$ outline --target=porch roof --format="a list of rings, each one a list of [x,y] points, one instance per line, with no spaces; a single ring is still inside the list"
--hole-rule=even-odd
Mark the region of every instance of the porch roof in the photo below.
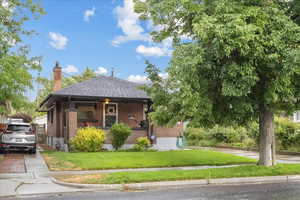
[[[114,77],[102,76],[98,76],[89,80],[74,84],[70,86],[60,90],[52,93],[44,100],[40,106],[41,107],[53,97],[60,97],[64,96],[75,97],[93,97],[106,98],[129,99],[139,99],[150,100],[150,97],[146,94],[147,93],[138,87],[142,86],[142,85],[125,80]]]

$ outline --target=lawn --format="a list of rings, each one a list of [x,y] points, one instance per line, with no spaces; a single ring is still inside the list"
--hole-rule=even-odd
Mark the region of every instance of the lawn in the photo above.
[[[44,152],[43,155],[48,165],[51,170],[85,170],[108,169],[142,168],[161,167],[193,166],[209,165],[211,166],[215,165],[219,166],[221,165],[242,164],[255,163],[256,160],[224,153],[205,150],[183,150],[179,151],[151,152],[108,152],[86,153],[49,152]]]
[[[291,175],[300,174],[300,164],[279,164],[272,167],[268,167],[253,165],[249,165],[227,168],[221,168],[198,170],[178,170],[143,172],[124,172],[108,173],[104,173],[85,175],[64,176],[55,178],[62,181],[75,183],[96,184],[115,184],[136,183],[145,182],[166,181],[185,180],[208,179],[222,178],[245,177],[272,176],[283,175]]]

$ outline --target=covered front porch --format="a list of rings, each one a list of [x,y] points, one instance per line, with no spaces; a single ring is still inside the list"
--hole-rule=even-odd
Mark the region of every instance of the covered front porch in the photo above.
[[[126,142],[125,148],[131,146],[136,143],[136,139],[140,137],[147,137],[151,140],[151,133],[148,127],[148,120],[147,116],[149,104],[148,100],[139,99],[103,98],[89,98],[76,97],[68,98],[64,97],[57,101],[56,101],[55,105],[49,113],[50,123],[56,124],[58,132],[52,134],[57,136],[56,142],[52,142],[60,144],[56,148],[62,149],[66,149],[66,146],[71,138],[75,136],[78,129],[81,128],[91,126],[102,129],[107,133],[106,138],[105,147],[109,149],[111,148],[111,138],[109,132],[112,125],[116,123],[123,123],[127,125],[132,129],[132,133]],[[55,112],[57,115],[56,119],[52,119],[51,115],[55,116]]]

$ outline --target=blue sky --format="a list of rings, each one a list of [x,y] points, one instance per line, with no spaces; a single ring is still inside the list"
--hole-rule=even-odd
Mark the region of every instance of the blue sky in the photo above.
[[[80,73],[84,68],[89,67],[101,74],[105,75],[109,75],[113,66],[115,70],[116,76],[133,81],[140,82],[145,81],[144,72],[145,66],[144,62],[146,58],[159,67],[164,70],[167,65],[170,58],[171,50],[171,43],[169,39],[160,44],[153,43],[149,34],[150,30],[159,29],[159,27],[154,27],[151,22],[142,22],[138,20],[138,15],[133,12],[133,4],[132,0],[38,0],[47,13],[38,20],[34,21],[30,21],[25,24],[25,28],[37,31],[38,35],[25,38],[24,42],[31,46],[31,56],[42,56],[42,63],[43,69],[40,76],[48,77],[52,76],[52,70],[56,61],[60,63],[66,76]]]

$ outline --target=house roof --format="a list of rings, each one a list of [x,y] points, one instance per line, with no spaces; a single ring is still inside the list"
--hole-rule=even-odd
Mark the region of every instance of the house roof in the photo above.
[[[78,96],[82,95],[82,96],[105,97],[128,98],[140,98],[149,99],[149,98],[145,91],[138,88],[142,84],[139,84],[113,77],[103,76],[98,76],[89,80],[74,84],[68,87],[52,93],[54,95],[71,95]]]
[[[139,88],[142,85],[125,80],[114,77],[104,76],[98,76],[89,80],[74,84],[70,86],[57,91],[50,94],[41,105],[42,106],[49,99],[54,96],[76,96],[76,97],[80,96],[89,97],[116,98],[139,99],[150,99],[146,92]]]

